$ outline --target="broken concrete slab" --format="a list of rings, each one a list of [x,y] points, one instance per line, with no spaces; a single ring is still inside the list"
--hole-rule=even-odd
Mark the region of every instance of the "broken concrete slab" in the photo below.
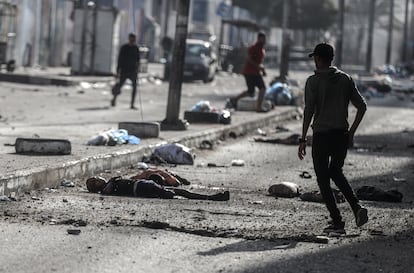
[[[17,138],[15,144],[15,150],[17,154],[23,154],[46,155],[67,155],[71,154],[71,143],[69,140],[61,139],[54,139],[32,138]]]
[[[160,124],[157,122],[121,122],[117,125],[119,129],[124,129],[128,131],[128,134],[141,138],[155,138],[159,137],[160,129]]]

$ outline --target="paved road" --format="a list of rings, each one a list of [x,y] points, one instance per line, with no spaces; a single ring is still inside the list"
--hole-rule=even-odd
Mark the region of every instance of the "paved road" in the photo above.
[[[77,180],[75,188],[31,192],[18,197],[19,202],[0,202],[0,272],[368,272],[413,272],[414,226],[413,149],[406,146],[414,140],[413,105],[411,99],[401,100],[392,95],[384,99],[371,100],[368,114],[356,139],[357,149],[350,151],[345,170],[353,186],[373,185],[386,189],[394,188],[404,193],[404,202],[399,204],[372,202],[364,202],[370,213],[370,222],[360,230],[356,228],[347,204],[339,205],[347,222],[347,238],[331,238],[328,244],[303,242],[313,234],[319,234],[328,219],[324,205],[304,202],[297,199],[272,198],[265,194],[271,184],[283,181],[295,182],[304,190],[316,190],[316,181],[299,178],[300,171],[307,170],[314,176],[309,156],[303,163],[296,159],[296,147],[253,142],[254,135],[219,143],[213,151],[197,150],[196,166],[180,166],[172,169],[193,182],[185,188],[196,191],[213,193],[227,188],[231,193],[231,200],[227,202],[181,200],[167,200],[109,197],[104,197],[86,192],[83,180]],[[243,167],[210,168],[205,165],[210,162],[228,166],[233,159],[243,159],[247,164]],[[282,137],[299,131],[300,121],[294,121],[283,125],[291,131],[274,135]],[[136,169],[127,168],[101,174],[106,177],[136,173]],[[67,235],[68,228],[81,229],[80,235]],[[263,128],[271,134],[274,128]],[[397,183],[395,178],[405,178]],[[82,227],[73,227],[77,222]]]

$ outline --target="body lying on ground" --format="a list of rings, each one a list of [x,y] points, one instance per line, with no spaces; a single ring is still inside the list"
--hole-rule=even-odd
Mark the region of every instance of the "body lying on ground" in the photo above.
[[[114,177],[107,181],[104,178],[96,176],[87,179],[86,184],[88,191],[94,193],[100,193],[104,195],[129,196],[132,197],[158,198],[167,199],[172,199],[176,196],[181,196],[190,199],[202,200],[223,201],[229,200],[229,192],[226,191],[211,195],[194,193],[186,190],[173,187],[165,187],[155,182],[164,178],[157,174],[152,174],[149,179],[124,179],[121,177]]]

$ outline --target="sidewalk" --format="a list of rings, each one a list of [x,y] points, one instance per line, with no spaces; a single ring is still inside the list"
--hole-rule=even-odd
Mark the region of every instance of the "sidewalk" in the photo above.
[[[37,85],[73,86],[77,85],[82,82],[108,82],[113,81],[114,77],[110,76],[93,76],[71,75],[71,67],[48,67],[44,68],[26,67],[19,67],[12,73],[6,73],[0,72],[0,81]],[[164,64],[154,63],[148,63],[148,71],[145,73],[140,73],[139,76],[141,79],[151,77],[162,77]]]
[[[212,141],[234,135],[238,136],[261,127],[282,122],[298,115],[296,107],[283,106],[264,114],[252,112],[235,112],[232,116],[232,125],[210,124],[191,124],[187,131],[162,131],[159,138],[143,139],[139,145],[105,146],[90,146],[84,145],[92,136],[109,128],[117,128],[119,122],[132,121],[162,121],[165,117],[168,92],[168,84],[158,82],[141,84],[139,88],[143,102],[141,106],[137,97],[137,106],[143,110],[145,119],[141,120],[141,110],[135,111],[129,109],[130,96],[128,87],[124,89],[115,108],[109,107],[110,93],[110,84],[104,84],[93,88],[82,89],[78,86],[70,87],[42,86],[30,85],[0,83],[0,94],[7,94],[0,97],[2,107],[0,114],[0,185],[0,196],[15,191],[23,191],[48,187],[57,187],[63,178],[70,179],[92,175],[124,166],[133,165],[140,161],[144,154],[149,154],[153,146],[162,142],[178,142],[191,147],[197,147],[204,140]],[[195,83],[183,84],[180,115],[200,100],[209,100],[213,106],[220,108],[224,106],[225,99],[245,87],[243,77],[232,75],[219,75],[215,81],[207,85]],[[31,156],[15,154],[14,142],[17,137],[32,137],[70,139],[73,154],[65,156]],[[88,80],[92,82],[90,77],[80,77],[76,80],[80,82]],[[157,74],[152,69],[149,75]],[[101,83],[104,78],[96,78]],[[36,72],[38,76],[42,72]]]

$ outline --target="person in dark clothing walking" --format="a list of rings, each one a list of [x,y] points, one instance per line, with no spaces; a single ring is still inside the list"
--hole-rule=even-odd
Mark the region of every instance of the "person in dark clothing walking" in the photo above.
[[[367,209],[362,207],[343,173],[343,167],[348,147],[352,147],[354,135],[366,111],[366,103],[357,88],[352,78],[347,74],[331,65],[334,55],[334,50],[331,45],[323,43],[317,45],[309,57],[313,57],[316,67],[315,74],[307,78],[305,89],[305,107],[302,134],[298,150],[298,157],[302,160],[306,154],[306,140],[307,132],[313,118],[312,158],[319,188],[332,220],[324,230],[325,233],[345,233],[345,224],[337,207],[330,183],[331,178],[352,207],[357,227],[364,225],[368,220]],[[347,120],[349,101],[357,108],[356,116],[350,128]]]
[[[136,34],[130,33],[128,37],[128,43],[123,45],[120,49],[119,55],[118,57],[117,72],[116,76],[119,81],[116,84],[112,90],[113,95],[113,99],[111,101],[111,105],[114,106],[116,105],[116,98],[120,93],[123,85],[127,79],[131,80],[133,89],[132,93],[130,109],[136,109],[134,104],[137,90],[137,84],[138,72],[140,60],[140,55],[138,46],[136,44]]]
[[[256,112],[266,112],[262,107],[265,91],[265,84],[262,75],[266,77],[266,72],[263,63],[265,52],[264,46],[266,42],[266,37],[264,33],[260,32],[258,34],[256,43],[248,48],[247,56],[242,73],[246,79],[247,90],[242,92],[237,96],[229,99],[231,103],[235,108],[239,99],[249,96],[254,98],[255,92],[256,86],[259,90],[256,108]]]

